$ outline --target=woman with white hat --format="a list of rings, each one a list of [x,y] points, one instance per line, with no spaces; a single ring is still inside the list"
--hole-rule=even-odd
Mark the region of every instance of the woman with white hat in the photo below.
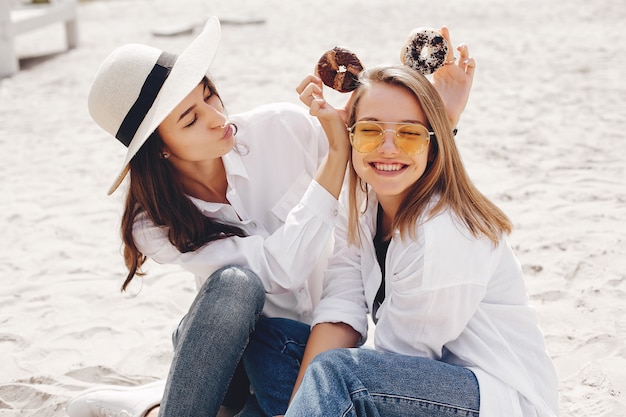
[[[159,415],[216,415],[222,404],[237,411],[249,397],[247,380],[238,363],[259,317],[283,317],[308,323],[321,286],[321,275],[331,243],[332,230],[338,210],[338,201],[350,150],[349,142],[335,143],[325,135],[321,125],[335,126],[336,112],[329,110],[321,97],[310,104],[310,114],[297,106],[285,104],[265,105],[246,113],[227,116],[218,93],[207,72],[219,46],[219,21],[212,17],[197,38],[178,56],[145,45],[127,44],[112,52],[97,71],[89,96],[89,111],[96,122],[128,148],[122,169],[108,192],[112,194],[128,174],[129,178],[122,228],[125,262],[130,271],[122,288],[126,288],[148,257],[159,263],[178,264],[194,274],[200,291],[175,335],[175,352],[162,401],[163,383],[141,387],[133,397],[121,401],[114,390],[84,393],[70,401],[67,411],[70,416],[112,415],[143,416],[161,402]],[[441,84],[439,89],[455,90],[448,107],[459,111],[450,118],[457,121],[469,94],[471,78]],[[255,407],[252,395],[249,407]]]

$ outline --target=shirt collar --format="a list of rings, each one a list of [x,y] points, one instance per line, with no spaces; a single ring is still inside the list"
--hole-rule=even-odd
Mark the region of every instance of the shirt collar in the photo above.
[[[237,150],[238,147],[242,147],[245,145],[236,144],[234,148],[228,153],[222,157],[224,165],[226,172],[227,178],[234,176],[238,176],[249,180],[248,172],[245,166],[241,154]]]

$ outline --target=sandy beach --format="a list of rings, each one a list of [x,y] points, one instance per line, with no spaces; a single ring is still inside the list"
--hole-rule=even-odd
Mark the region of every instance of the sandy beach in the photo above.
[[[154,31],[197,25],[213,14],[222,19],[222,43],[211,72],[231,114],[277,100],[299,103],[294,87],[308,74],[324,51],[339,44],[355,51],[366,66],[398,62],[400,48],[413,27],[448,25],[454,43],[466,42],[478,65],[471,98],[459,126],[458,142],[472,179],[513,219],[515,229],[510,239],[525,269],[529,298],[536,309],[560,382],[561,415],[566,416],[620,417],[626,415],[626,111],[626,54],[626,4],[621,0],[552,2],[540,0],[422,1],[344,1],[160,0],[93,0],[79,3],[79,47],[65,52],[63,29],[57,24],[15,38],[22,71],[0,81],[0,230],[0,416],[65,417],[65,402],[81,390],[103,383],[134,385],[166,377],[172,353],[171,333],[195,296],[193,276],[176,268],[148,263],[148,275],[125,295],[118,291],[125,275],[118,232],[123,193],[105,194],[119,168],[126,150],[91,120],[85,101],[92,78],[103,59],[118,45],[133,42],[146,43],[178,53],[193,39],[193,31],[175,36],[154,36]]]

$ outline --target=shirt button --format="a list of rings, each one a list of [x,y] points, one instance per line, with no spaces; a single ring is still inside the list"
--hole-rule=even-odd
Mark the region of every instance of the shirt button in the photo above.
[[[334,216],[337,216],[338,214],[338,210],[334,210],[333,213]]]
[[[252,228],[257,228],[257,223],[255,222],[251,222],[250,224]]]

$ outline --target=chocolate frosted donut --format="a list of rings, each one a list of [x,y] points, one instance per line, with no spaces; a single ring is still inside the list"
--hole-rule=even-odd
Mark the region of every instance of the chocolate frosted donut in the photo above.
[[[429,28],[417,28],[412,31],[401,52],[401,60],[403,64],[409,66],[425,75],[430,74],[434,72],[445,63],[448,50],[448,44],[446,40],[439,31]]]
[[[318,60],[317,69],[319,76],[325,85],[338,91],[343,93],[352,91],[358,86],[358,75],[363,70],[363,66],[357,56],[352,52],[344,48],[336,47],[328,51]]]

